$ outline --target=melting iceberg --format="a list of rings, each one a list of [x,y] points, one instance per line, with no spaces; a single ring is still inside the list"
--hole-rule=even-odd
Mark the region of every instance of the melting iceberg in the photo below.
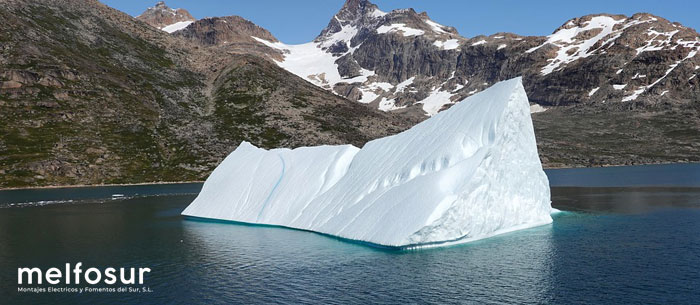
[[[538,156],[528,100],[520,78],[501,82],[461,102],[402,133],[368,142],[362,149],[349,145],[264,150],[244,142],[217,167],[206,181],[199,196],[183,211],[182,215],[250,223],[276,225],[313,231],[354,240],[395,247],[415,247],[441,245],[471,241],[510,231],[546,224],[552,222],[549,185]]]

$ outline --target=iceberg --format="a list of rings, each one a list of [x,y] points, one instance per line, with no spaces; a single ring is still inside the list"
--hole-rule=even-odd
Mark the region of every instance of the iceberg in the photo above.
[[[539,160],[528,100],[520,78],[500,82],[485,90],[466,99],[401,133],[368,142],[360,149],[351,145],[325,146],[265,150],[244,142],[211,173],[198,196],[181,214],[187,216],[280,226],[311,231],[376,245],[404,248],[439,246],[472,241],[515,230],[552,223],[549,183]]]

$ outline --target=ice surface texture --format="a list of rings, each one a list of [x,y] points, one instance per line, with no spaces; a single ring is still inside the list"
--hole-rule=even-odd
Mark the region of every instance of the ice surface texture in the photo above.
[[[348,145],[265,150],[244,142],[217,167],[206,181],[199,196],[183,211],[183,215],[298,228],[381,245],[397,247],[413,247],[442,245],[471,241],[510,231],[546,224],[552,222],[549,185],[538,156],[528,100],[520,78],[499,82],[483,92],[474,95],[404,132],[369,142],[361,149]]]

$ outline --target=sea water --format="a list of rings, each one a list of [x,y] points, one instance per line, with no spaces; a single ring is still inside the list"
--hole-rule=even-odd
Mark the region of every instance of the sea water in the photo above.
[[[586,304],[699,304],[700,294],[700,189],[689,182],[698,165],[685,165],[675,173],[688,172],[681,183],[657,183],[666,175],[650,173],[643,181],[620,186],[612,180],[607,187],[571,187],[599,181],[607,169],[581,174],[578,182],[569,180],[565,183],[550,172],[553,206],[566,212],[555,215],[554,224],[502,235],[458,246],[414,251],[399,251],[374,248],[308,232],[280,228],[183,219],[179,214],[196,195],[199,185],[118,187],[114,189],[88,188],[0,192],[0,304],[84,304],[107,303],[150,304],[314,303],[327,304],[369,303]],[[147,267],[152,270],[144,280],[145,292],[65,292],[43,293],[17,292],[17,268],[31,266],[45,269],[77,262],[101,269],[109,267]],[[639,177],[640,167],[631,167],[635,177]],[[36,193],[53,192],[53,197]]]

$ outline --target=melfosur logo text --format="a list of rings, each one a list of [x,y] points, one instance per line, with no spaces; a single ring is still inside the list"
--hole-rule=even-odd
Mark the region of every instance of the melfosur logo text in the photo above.
[[[18,284],[43,284],[44,278],[48,284],[56,285],[57,284],[80,284],[83,279],[87,284],[94,285],[100,283],[111,285],[115,284],[119,281],[122,284],[143,284],[145,274],[151,272],[151,268],[138,268],[138,273],[136,268],[119,268],[119,270],[111,267],[107,268],[103,271],[97,268],[92,268],[82,269],[82,263],[78,262],[72,269],[69,263],[65,264],[65,269],[54,268],[50,268],[44,272],[39,268],[18,268]]]
[[[146,277],[152,270],[146,267],[136,268],[118,268],[108,267],[103,269],[92,267],[88,268],[84,268],[82,262],[78,262],[74,266],[67,262],[63,268],[53,267],[45,270],[35,267],[19,267],[17,270],[17,281],[18,285],[72,285],[71,287],[18,287],[18,292],[76,292],[80,293],[87,292],[151,292],[150,288],[146,287],[132,287],[123,285],[143,285]],[[103,286],[103,288],[95,288],[95,286]],[[113,287],[118,285],[122,285],[122,287]],[[82,285],[86,287],[76,287]]]

